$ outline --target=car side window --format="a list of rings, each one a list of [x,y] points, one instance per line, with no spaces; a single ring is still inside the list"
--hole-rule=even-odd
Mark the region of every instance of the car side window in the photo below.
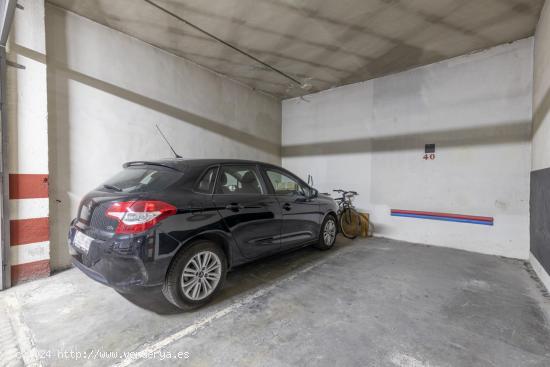
[[[196,188],[196,190],[202,193],[204,193],[211,194],[215,180],[216,177],[217,167],[213,167],[213,168],[208,169],[203,175],[198,184]]]
[[[219,176],[215,190],[216,194],[263,194],[263,190],[258,175],[254,166],[225,166],[221,167]]]
[[[304,190],[300,184],[294,179],[277,171],[269,170],[269,168],[266,172],[275,192],[275,194],[280,195],[287,195],[294,194],[305,195]]]

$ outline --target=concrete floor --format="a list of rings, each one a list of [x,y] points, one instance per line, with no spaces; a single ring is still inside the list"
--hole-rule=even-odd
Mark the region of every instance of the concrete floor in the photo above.
[[[321,252],[309,248],[242,267],[229,274],[224,292],[209,306],[191,313],[182,313],[162,301],[158,291],[132,297],[121,295],[90,280],[74,269],[0,293],[0,354],[0,365],[17,366],[25,362],[30,365],[72,366],[78,354],[60,356],[63,351],[81,353],[79,364],[92,366],[121,365],[155,366],[171,363],[193,366],[219,366],[242,365],[281,366],[550,366],[550,301],[523,262],[454,250],[380,239],[348,241],[340,239],[333,251]],[[155,359],[140,359],[122,352],[156,353]]]

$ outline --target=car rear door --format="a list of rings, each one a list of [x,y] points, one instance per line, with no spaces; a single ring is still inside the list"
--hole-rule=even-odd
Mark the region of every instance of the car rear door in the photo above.
[[[269,193],[256,165],[236,164],[221,165],[217,178],[213,199],[217,209],[231,232],[243,256],[250,259],[259,257],[280,250],[280,236],[282,228],[282,215],[279,203],[275,196]]]
[[[281,237],[281,248],[284,249],[295,247],[317,240],[319,236],[322,214],[320,210],[320,206],[317,199],[313,198],[309,198],[306,194],[307,186],[298,179],[289,173],[274,167],[264,167],[264,176],[270,187],[277,198],[282,211],[283,223]]]

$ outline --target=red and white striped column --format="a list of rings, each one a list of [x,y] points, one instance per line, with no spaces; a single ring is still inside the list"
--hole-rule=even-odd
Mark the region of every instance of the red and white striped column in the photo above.
[[[50,272],[49,237],[49,223],[48,174],[10,174],[10,196],[10,250],[11,280],[12,284],[27,280],[48,276]]]
[[[23,7],[16,9],[7,50],[7,59],[22,66],[21,68],[8,68],[7,75],[8,151],[9,182],[10,262],[11,285],[28,280],[50,275],[50,255],[48,177],[49,168],[48,147],[47,68],[45,61],[46,48],[45,43],[44,0],[24,1]],[[31,55],[44,55],[35,58]]]

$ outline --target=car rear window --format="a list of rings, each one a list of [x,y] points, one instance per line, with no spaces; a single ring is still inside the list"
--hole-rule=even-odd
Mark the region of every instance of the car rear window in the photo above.
[[[183,173],[174,170],[168,169],[145,167],[128,167],[121,171],[101,185],[99,189],[130,193],[159,191],[166,189],[182,177]]]

